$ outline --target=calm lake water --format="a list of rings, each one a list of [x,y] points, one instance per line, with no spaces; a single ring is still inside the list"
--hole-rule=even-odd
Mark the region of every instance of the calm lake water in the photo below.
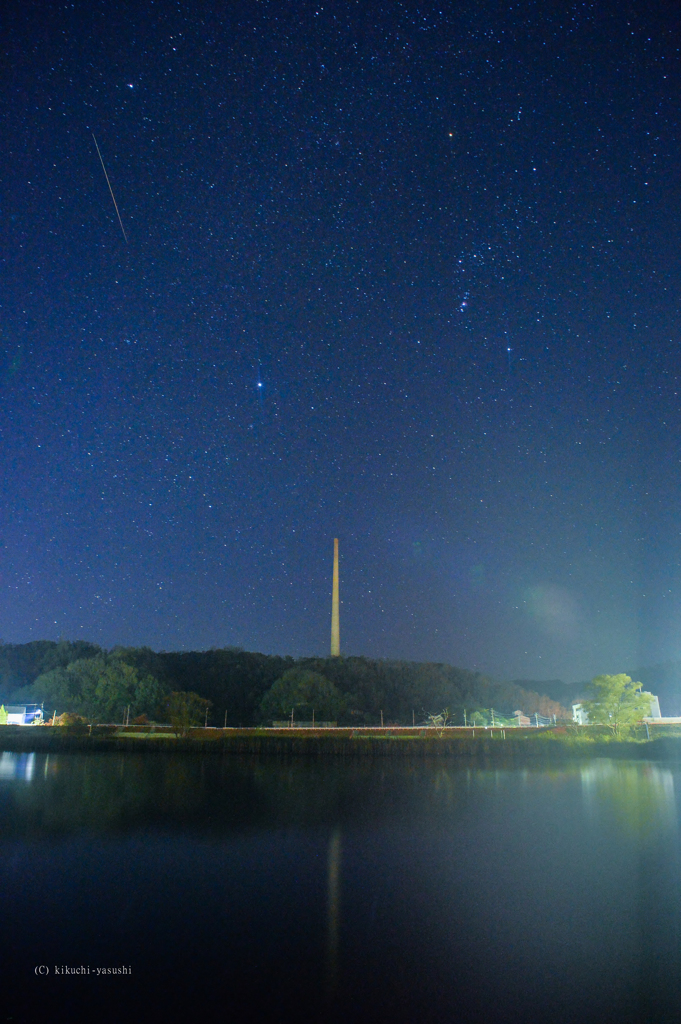
[[[681,860],[679,846],[680,770],[660,765],[599,760],[558,770],[465,770],[445,762],[260,760],[164,755],[0,755],[0,809],[2,877],[0,1021],[145,1021],[164,1011],[167,1020],[446,1022],[677,1022],[681,1011]],[[55,967],[89,967],[85,976],[55,976]],[[132,974],[96,977],[95,968],[129,968]]]

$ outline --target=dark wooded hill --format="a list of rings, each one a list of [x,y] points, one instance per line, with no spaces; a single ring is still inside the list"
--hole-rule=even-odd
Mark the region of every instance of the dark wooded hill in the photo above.
[[[380,720],[407,725],[448,708],[454,724],[463,724],[465,713],[488,713],[490,709],[507,716],[519,709],[526,714],[564,715],[563,707],[549,696],[511,682],[499,682],[479,673],[441,663],[423,663],[355,657],[299,659],[249,652],[233,647],[192,652],[155,652],[148,648],[115,648],[109,652],[87,642],[37,641],[26,644],[0,644],[0,698],[3,702],[44,701],[50,710],[80,712],[87,706],[87,716],[95,718],[98,680],[105,680],[106,701],[101,714],[116,715],[132,702],[135,713],[143,712],[164,721],[164,695],[177,690],[195,692],[212,703],[209,723],[222,726],[226,711],[228,724],[250,726],[266,720],[260,704],[275,682],[292,670],[324,677],[340,693],[341,719],[348,724],[377,724]],[[298,718],[308,713],[300,708]]]

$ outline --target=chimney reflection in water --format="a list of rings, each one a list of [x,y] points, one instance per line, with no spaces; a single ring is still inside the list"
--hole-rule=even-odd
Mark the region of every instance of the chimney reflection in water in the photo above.
[[[340,829],[335,829],[329,840],[327,862],[327,989],[329,997],[335,995],[337,989],[339,968],[339,933],[340,897],[341,839]]]

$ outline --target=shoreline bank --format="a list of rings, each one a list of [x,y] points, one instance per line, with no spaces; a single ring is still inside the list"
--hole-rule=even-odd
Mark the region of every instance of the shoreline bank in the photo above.
[[[554,730],[476,729],[474,737],[471,730],[445,731],[441,736],[425,729],[338,729],[313,731],[308,729],[195,729],[185,736],[177,736],[168,729],[139,730],[111,727],[93,727],[92,732],[67,728],[4,727],[0,731],[0,751],[22,753],[98,752],[105,753],[185,753],[233,756],[273,756],[353,758],[382,757],[431,757],[470,762],[478,760],[519,764],[535,762],[554,763],[603,757],[634,760],[681,761],[681,735],[664,735],[620,738],[558,734]]]

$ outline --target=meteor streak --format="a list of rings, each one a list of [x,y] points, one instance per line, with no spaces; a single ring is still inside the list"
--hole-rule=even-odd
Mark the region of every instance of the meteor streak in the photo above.
[[[92,134],[93,140],[95,144],[106,179],[113,202],[119,222],[126,244],[128,243],[127,235],[123,226],[122,221],[111,184],[109,178],[101,153],[93,132]]]

